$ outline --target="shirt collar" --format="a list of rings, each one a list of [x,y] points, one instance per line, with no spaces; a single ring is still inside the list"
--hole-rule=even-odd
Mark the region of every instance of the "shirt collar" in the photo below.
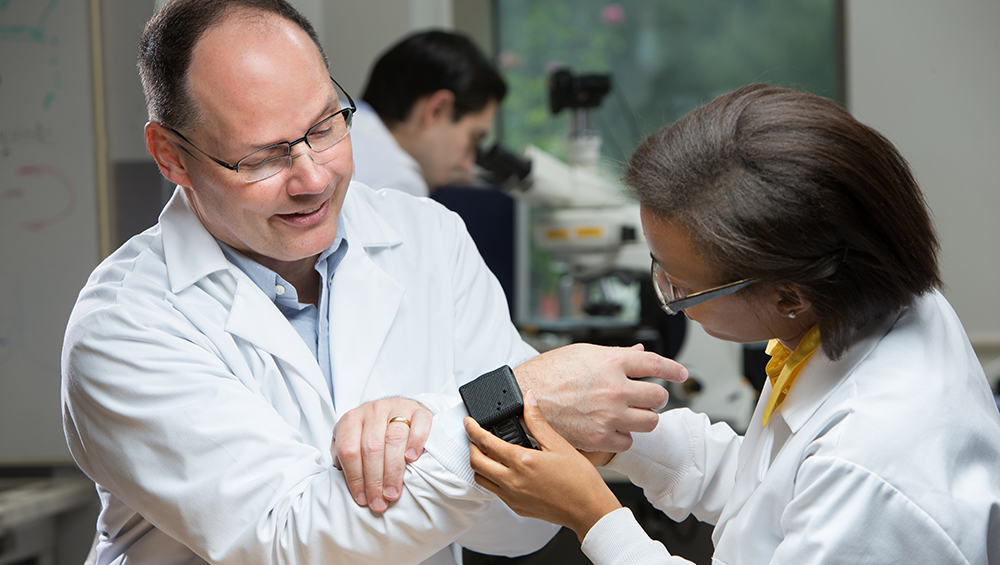
[[[268,297],[273,302],[280,302],[289,307],[300,307],[296,290],[289,282],[272,270],[253,260],[227,244],[216,238],[216,241],[229,261],[246,274]],[[334,242],[318,255],[314,268],[325,282],[333,273],[347,249],[348,243],[346,239],[342,214],[338,217],[336,234]],[[334,256],[335,260],[331,261],[330,256]]]

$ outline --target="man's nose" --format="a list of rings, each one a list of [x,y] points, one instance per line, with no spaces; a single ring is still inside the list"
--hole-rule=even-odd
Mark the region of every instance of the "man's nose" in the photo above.
[[[298,146],[298,152],[291,155],[291,169],[293,174],[288,185],[288,193],[293,194],[309,194],[322,192],[330,182],[330,175],[326,168],[317,162],[313,150],[307,144],[303,143]]]
[[[475,146],[474,146],[465,152],[462,159],[459,163],[459,168],[463,171],[470,171],[475,163],[477,151]]]

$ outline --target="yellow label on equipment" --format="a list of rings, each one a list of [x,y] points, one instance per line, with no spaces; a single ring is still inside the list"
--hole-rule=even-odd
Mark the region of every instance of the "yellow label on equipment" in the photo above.
[[[568,239],[568,230],[564,228],[549,228],[544,231],[544,235],[546,239],[553,240],[560,240],[564,241]]]
[[[600,227],[581,227],[576,229],[576,237],[581,239],[588,238],[599,238],[603,237],[603,229]]]

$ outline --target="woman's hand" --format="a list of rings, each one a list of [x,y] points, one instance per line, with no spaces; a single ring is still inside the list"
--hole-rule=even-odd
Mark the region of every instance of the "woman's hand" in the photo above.
[[[476,474],[476,482],[495,494],[519,515],[541,519],[573,529],[581,540],[598,520],[621,505],[587,457],[577,451],[548,425],[538,407],[533,393],[529,391],[524,398],[524,416],[529,434],[538,442],[540,450],[529,449],[507,443],[484,430],[470,417],[463,422],[472,442],[470,463]],[[607,462],[611,454],[594,454],[595,460]]]
[[[343,471],[353,498],[361,506],[367,506],[375,512],[384,512],[388,507],[388,503],[399,498],[403,484],[403,474],[406,464],[414,461],[422,454],[424,445],[429,435],[433,414],[421,404],[413,400],[399,397],[393,397],[368,402],[344,414],[334,428],[331,450],[335,466]]]

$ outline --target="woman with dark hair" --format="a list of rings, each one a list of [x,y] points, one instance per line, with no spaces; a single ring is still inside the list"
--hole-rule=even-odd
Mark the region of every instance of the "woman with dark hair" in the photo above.
[[[754,84],[718,98],[646,139],[631,159],[624,179],[640,202],[643,227],[652,255],[652,276],[664,311],[684,314],[721,339],[742,342],[769,341],[768,378],[745,437],[686,409],[666,411],[652,434],[638,434],[627,452],[580,454],[547,426],[529,391],[525,396],[527,424],[541,449],[527,450],[499,441],[467,419],[477,480],[519,512],[573,528],[594,563],[685,563],[645,535],[627,509],[623,509],[590,463],[622,472],[643,489],[651,503],[677,521],[691,514],[714,525],[715,563],[1000,563],[1000,418],[982,370],[956,314],[938,290],[937,243],[925,202],[906,163],[891,143],[826,98]]]

